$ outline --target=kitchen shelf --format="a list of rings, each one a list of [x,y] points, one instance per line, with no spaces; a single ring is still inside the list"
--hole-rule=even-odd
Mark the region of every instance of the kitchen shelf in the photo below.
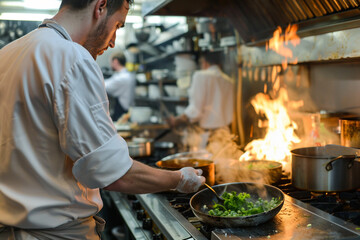
[[[164,85],[176,85],[177,81],[177,80],[173,79],[175,80],[167,79],[163,79],[165,80],[152,80],[144,82],[137,82],[137,86],[142,86],[155,85],[159,85],[160,83]]]
[[[178,103],[182,103],[187,104],[188,102],[188,98],[182,97],[165,97],[165,96],[160,99],[161,100],[165,102]]]
[[[159,47],[167,44],[182,37],[186,36],[189,34],[190,34],[186,24],[186,27],[175,29],[170,29],[169,31],[165,32],[158,38],[154,41],[153,40],[152,44],[154,47]]]
[[[145,65],[149,65],[157,63],[163,61],[168,60],[172,58],[176,55],[181,54],[197,54],[196,52],[192,51],[175,51],[177,52],[165,53],[161,54],[158,56],[151,57],[145,60],[144,63]]]
[[[169,97],[166,96],[158,98],[138,97],[135,97],[135,101],[138,102],[156,103],[159,103],[160,101],[165,102],[181,104],[187,104],[188,102],[188,98],[182,97]]]

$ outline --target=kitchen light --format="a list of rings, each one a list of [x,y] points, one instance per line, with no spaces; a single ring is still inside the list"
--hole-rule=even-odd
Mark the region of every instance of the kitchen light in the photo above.
[[[24,0],[24,7],[30,9],[39,9],[54,10],[58,10],[60,6],[61,1],[55,0]]]
[[[1,13],[0,16],[0,20],[12,20],[31,21],[42,21],[46,18],[50,18],[53,16],[49,14],[42,14],[24,13]]]
[[[22,1],[2,1],[0,2],[0,6],[5,7],[17,7],[31,9],[50,10],[58,10],[60,5],[61,1],[57,0],[26,0]]]
[[[143,18],[140,16],[133,15],[129,15],[126,17],[126,21],[124,22],[129,23],[141,23],[143,22]]]
[[[1,1],[0,4],[1,7],[24,7],[24,3],[23,2],[13,1]]]

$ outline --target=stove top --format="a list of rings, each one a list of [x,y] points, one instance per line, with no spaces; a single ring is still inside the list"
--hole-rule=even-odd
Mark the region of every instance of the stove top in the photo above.
[[[283,208],[272,220],[255,227],[231,228],[217,228],[204,224],[195,217],[189,205],[189,201],[193,194],[184,194],[172,192],[167,192],[155,194],[144,194],[136,195],[131,198],[128,196],[117,193],[111,193],[120,210],[120,209],[128,211],[125,218],[129,221],[131,215],[139,220],[137,225],[134,229],[144,228],[144,224],[152,233],[147,237],[135,239],[171,239],[204,240],[209,239],[213,240],[220,239],[306,239],[360,239],[360,189],[352,191],[337,193],[315,193],[307,191],[298,190],[291,185],[290,180],[285,177],[275,186],[282,190],[285,194],[285,200]],[[141,216],[145,216],[139,218],[139,210]],[[139,205],[135,208],[134,209],[134,205]]]
[[[356,239],[360,239],[360,233],[356,225],[342,220],[312,206],[286,195],[284,205],[281,211],[271,220],[265,223],[255,227],[233,228],[217,228],[210,226],[204,224],[194,217],[188,204],[191,194],[179,194],[173,195],[166,192],[161,194],[148,194],[136,196],[149,215],[157,225],[159,229],[163,229],[165,239],[262,239]],[[189,236],[183,237],[168,234],[176,231],[180,232],[180,225],[185,229]],[[178,225],[174,228],[174,222]],[[169,215],[164,216],[164,212]],[[164,219],[161,219],[163,215]]]
[[[352,223],[356,225],[360,228],[360,189],[356,190],[343,192],[325,193],[319,193],[296,189],[296,188],[292,186],[290,180],[283,178],[280,183],[275,185],[282,190],[286,194],[293,198],[299,200],[304,203],[307,203],[316,208],[326,212],[347,222]]]

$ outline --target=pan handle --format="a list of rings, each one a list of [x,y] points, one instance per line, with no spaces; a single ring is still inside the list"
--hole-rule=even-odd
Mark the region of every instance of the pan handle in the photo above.
[[[348,167],[349,170],[353,165],[354,163],[354,161],[357,156],[353,155],[342,155],[340,156],[339,156],[333,159],[326,164],[325,169],[328,171],[332,170],[333,168],[332,164],[333,162],[338,160],[341,159],[349,159],[347,167]]]

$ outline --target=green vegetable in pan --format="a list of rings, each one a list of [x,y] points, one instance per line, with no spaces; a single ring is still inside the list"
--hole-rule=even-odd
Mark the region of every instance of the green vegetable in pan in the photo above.
[[[256,201],[251,201],[250,194],[242,192],[238,194],[234,191],[230,192],[232,193],[226,192],[222,194],[222,198],[225,200],[223,205],[215,203],[208,212],[209,215],[225,217],[232,217],[247,216],[257,214],[268,211],[278,206],[281,202],[280,198],[276,199],[272,197],[271,201],[264,200],[260,198]]]

